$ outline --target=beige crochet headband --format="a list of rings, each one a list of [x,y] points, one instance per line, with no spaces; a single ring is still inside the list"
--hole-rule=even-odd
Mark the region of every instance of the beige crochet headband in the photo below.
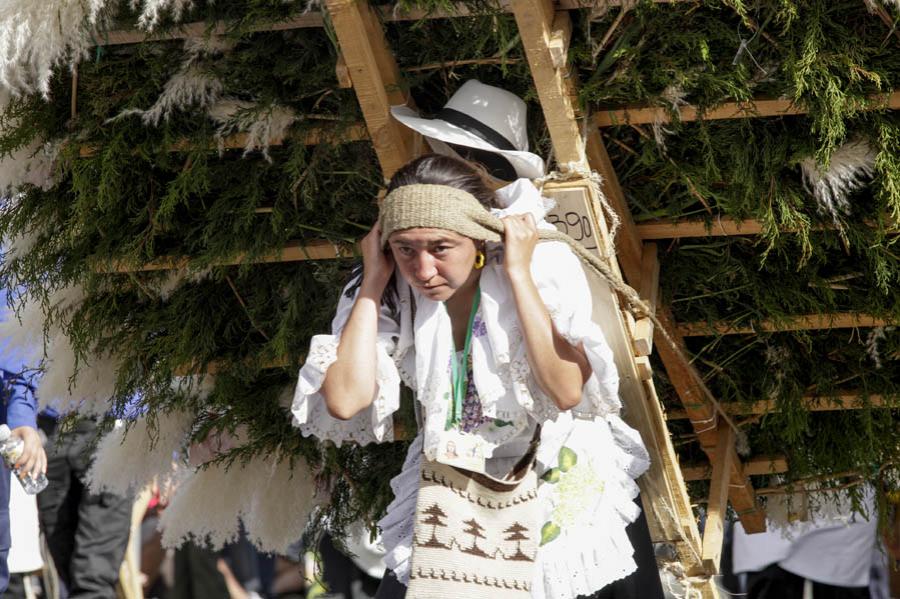
[[[439,228],[453,231],[472,239],[498,242],[502,239],[503,223],[488,211],[474,196],[462,190],[450,186],[423,184],[414,184],[396,188],[384,198],[381,208],[380,217],[382,246],[387,246],[390,235],[397,231],[413,228]]]

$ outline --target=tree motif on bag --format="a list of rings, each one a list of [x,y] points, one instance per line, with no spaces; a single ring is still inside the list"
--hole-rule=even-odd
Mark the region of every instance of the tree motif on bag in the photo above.
[[[473,543],[471,547],[462,549],[463,552],[469,554],[487,558],[491,557],[477,546],[477,538],[485,539],[486,538],[482,533],[485,529],[473,518],[464,522],[468,527],[463,533],[473,535]]]
[[[425,547],[449,549],[449,547],[438,540],[436,536],[436,530],[437,526],[444,527],[448,526],[441,519],[447,517],[436,502],[427,509],[423,513],[428,515],[428,517],[420,521],[424,525],[433,525],[432,534],[430,539],[424,543],[417,543],[418,546]]]
[[[516,553],[509,557],[504,556],[504,559],[518,561],[534,561],[533,558],[527,555],[521,551],[521,541],[530,539],[526,534],[522,534],[529,529],[517,522],[515,522],[502,533],[511,535],[505,538],[506,541],[515,541],[517,544],[517,548]]]

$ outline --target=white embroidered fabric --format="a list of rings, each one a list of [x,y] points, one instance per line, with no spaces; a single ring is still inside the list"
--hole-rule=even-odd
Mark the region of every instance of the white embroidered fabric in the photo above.
[[[557,330],[572,344],[582,344],[593,371],[578,406],[562,413],[531,376],[512,292],[502,265],[502,245],[487,244],[487,263],[480,278],[481,304],[473,325],[472,348],[473,378],[484,416],[506,423],[487,422],[472,432],[483,439],[488,467],[509,458],[507,449],[527,442],[536,421],[543,425],[537,460],[539,476],[554,466],[563,445],[578,454],[577,472],[603,490],[583,498],[574,484],[540,484],[539,493],[549,515],[563,516],[559,535],[539,551],[538,575],[544,581],[534,587],[550,597],[566,598],[593,592],[635,570],[631,547],[623,529],[640,513],[633,500],[639,490],[633,480],[647,469],[650,461],[638,434],[618,417],[621,406],[618,396],[618,375],[611,351],[598,325],[591,320],[591,292],[581,263],[565,243],[544,242],[537,245],[532,263],[533,279]],[[422,296],[398,279],[399,323],[384,308],[379,322],[377,389],[371,406],[346,422],[329,416],[319,392],[328,367],[334,362],[341,331],[356,299],[342,296],[330,335],[314,336],[306,364],[301,368],[292,408],[294,423],[305,434],[339,443],[353,441],[362,444],[392,440],[391,414],[398,409],[400,380],[413,389],[424,414],[424,427],[412,445],[401,473],[390,482],[396,496],[380,525],[387,554],[384,560],[402,582],[407,582],[421,455],[433,460],[442,441],[449,402],[451,356],[453,352],[451,322],[443,304]],[[505,209],[493,211],[499,216],[531,212],[541,228],[553,227],[542,220],[547,210],[538,190],[528,180],[521,180],[497,192]],[[573,482],[580,477],[572,475],[559,480]]]

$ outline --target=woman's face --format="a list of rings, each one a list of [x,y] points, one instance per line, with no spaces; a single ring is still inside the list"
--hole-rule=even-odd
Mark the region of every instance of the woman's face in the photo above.
[[[477,249],[475,242],[471,239],[451,231],[433,228],[415,228],[396,232],[391,235],[389,243],[396,264],[401,274],[409,284],[430,299],[437,301],[446,301],[460,289],[466,288],[477,280],[479,271],[474,268]]]

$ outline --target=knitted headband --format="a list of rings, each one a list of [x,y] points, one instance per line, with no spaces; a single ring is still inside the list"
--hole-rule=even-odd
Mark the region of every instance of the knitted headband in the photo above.
[[[401,230],[421,227],[451,230],[472,239],[497,242],[502,240],[504,229],[503,222],[491,213],[472,195],[464,191],[450,186],[419,184],[397,187],[386,196],[382,204],[379,219],[381,226],[381,242],[385,247],[391,234]],[[539,229],[538,234],[541,241],[559,241],[567,244],[586,265],[599,275],[624,297],[634,311],[647,317],[654,323],[659,334],[672,351],[687,360],[681,345],[669,335],[664,325],[633,288],[627,285],[618,273],[612,270],[607,262],[597,257],[572,238],[556,230]],[[745,433],[738,428],[709,390],[702,379],[695,375],[697,385],[722,418],[746,444]]]
[[[465,191],[450,186],[423,184],[400,186],[387,195],[382,204],[380,213],[381,237],[382,245],[387,246],[390,235],[397,231],[413,228],[436,228],[450,230],[475,240],[500,242],[502,237],[503,225],[499,219],[486,210],[482,204],[472,195]]]

